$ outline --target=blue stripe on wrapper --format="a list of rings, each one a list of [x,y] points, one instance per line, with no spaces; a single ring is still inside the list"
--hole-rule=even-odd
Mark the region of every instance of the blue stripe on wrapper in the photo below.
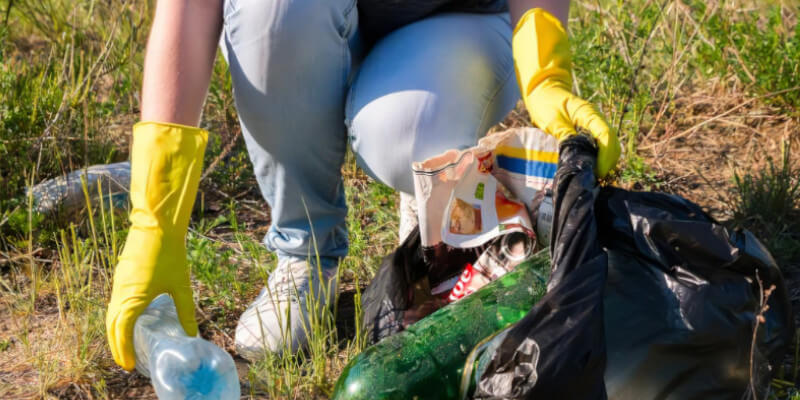
[[[497,155],[496,157],[496,161],[499,167],[509,171],[529,176],[552,179],[554,176],[557,168],[557,164],[523,159]]]

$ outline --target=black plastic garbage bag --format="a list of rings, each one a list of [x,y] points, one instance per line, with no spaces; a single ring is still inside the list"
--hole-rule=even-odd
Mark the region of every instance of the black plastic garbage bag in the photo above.
[[[502,340],[494,354],[487,354],[491,359],[480,377],[474,398],[598,399],[607,398],[603,377],[606,358],[606,349],[603,326],[603,289],[606,281],[607,257],[600,244],[594,206],[598,191],[593,170],[596,160],[594,146],[585,136],[563,143],[560,149],[560,160],[554,183],[555,211],[550,246],[552,266],[547,293],[525,317],[496,340]]]
[[[605,327],[608,351],[606,382],[609,398],[616,399],[739,399],[754,391],[758,398],[763,398],[773,369],[780,363],[794,332],[794,323],[786,289],[779,269],[763,245],[748,231],[729,232],[706,215],[697,205],[675,196],[653,193],[637,193],[616,189],[604,189],[597,203],[597,217],[601,228],[600,242],[608,249],[609,273],[605,296]],[[770,292],[767,302],[769,308],[763,316],[763,323],[756,324],[764,291]]]
[[[443,244],[428,248],[422,248],[419,229],[415,228],[395,252],[385,257],[376,275],[362,294],[363,326],[370,342],[374,343],[386,337],[402,331],[408,326],[448,304],[443,298],[432,293],[432,288],[444,282],[460,275],[467,263],[473,263],[487,246],[465,249],[457,249]]]
[[[551,249],[553,270],[546,295],[524,319],[495,337],[478,364],[476,398],[629,399],[739,399],[754,391],[761,397],[794,332],[790,305],[780,271],[765,248],[747,231],[728,232],[696,205],[677,196],[655,193],[638,193],[612,188],[597,189],[591,171],[596,152],[588,138],[578,136],[562,143],[556,181],[555,216]],[[758,324],[765,289],[769,307]]]
[[[424,280],[427,269],[421,252],[419,231],[417,227],[406,239],[395,252],[385,257],[376,275],[362,295],[363,323],[371,343],[403,330],[404,313],[411,307],[414,300],[414,288],[422,286],[429,287],[428,281]],[[416,302],[424,302],[418,297]],[[417,293],[425,291],[418,289]]]

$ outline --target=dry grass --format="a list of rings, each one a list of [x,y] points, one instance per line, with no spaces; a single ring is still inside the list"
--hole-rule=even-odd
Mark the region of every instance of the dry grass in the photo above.
[[[734,171],[745,172],[761,169],[767,166],[767,157],[780,157],[782,145],[786,144],[794,148],[800,148],[800,122],[798,118],[785,115],[740,93],[733,93],[717,85],[676,97],[674,107],[679,111],[665,117],[661,123],[641,138],[638,150],[656,174],[660,189],[678,194],[707,207],[719,218],[728,219],[732,217],[730,198]],[[791,162],[800,167],[800,159],[796,158]]]

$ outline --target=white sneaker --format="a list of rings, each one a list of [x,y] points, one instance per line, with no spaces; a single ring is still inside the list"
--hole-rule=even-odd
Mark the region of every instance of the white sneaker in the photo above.
[[[417,203],[414,195],[412,195],[401,192],[400,195],[400,219],[398,236],[399,238],[399,243],[402,244],[406,238],[413,230],[419,224]]]
[[[280,353],[284,351],[296,352],[307,344],[310,330],[310,312],[314,314],[315,320],[319,321],[327,307],[334,301],[338,284],[336,277],[338,268],[322,268],[322,280],[326,284],[320,285],[320,270],[306,260],[294,258],[280,259],[278,265],[269,277],[268,284],[240,317],[235,334],[235,343],[237,351],[240,355],[252,361],[263,358],[267,352]]]

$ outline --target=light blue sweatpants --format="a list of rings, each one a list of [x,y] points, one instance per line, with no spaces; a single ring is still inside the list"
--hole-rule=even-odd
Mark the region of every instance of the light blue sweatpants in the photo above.
[[[347,211],[341,174],[348,138],[360,167],[377,180],[402,192],[413,193],[411,164],[450,149],[470,147],[512,109],[519,97],[515,78],[510,40],[512,32],[507,14],[439,14],[397,29],[367,49],[358,29],[356,0],[226,0],[221,45],[232,76],[235,100],[246,144],[260,189],[271,210],[271,226],[265,238],[266,246],[280,257],[313,255],[312,226],[319,253],[329,261],[346,255],[348,244],[345,220]]]

